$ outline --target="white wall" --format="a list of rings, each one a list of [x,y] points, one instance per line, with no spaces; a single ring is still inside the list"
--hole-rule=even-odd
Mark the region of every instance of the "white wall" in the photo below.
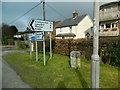
[[[72,26],[72,33],[73,33],[77,36],[73,39],[84,38],[85,38],[85,31],[92,27],[93,25],[92,21],[89,16],[87,16],[76,26]],[[64,27],[62,28],[57,28],[56,31],[56,35],[61,34],[71,33],[70,32],[70,28],[68,27]]]
[[[57,28],[56,31],[56,35],[61,34],[71,33],[70,32],[70,28],[68,27],[64,27],[62,28]]]
[[[87,16],[78,24],[77,28],[76,39],[81,38],[85,38],[85,31],[89,29],[93,26],[93,22],[91,20],[89,16]]]
[[[23,36],[21,35],[14,35],[15,38],[21,38]]]

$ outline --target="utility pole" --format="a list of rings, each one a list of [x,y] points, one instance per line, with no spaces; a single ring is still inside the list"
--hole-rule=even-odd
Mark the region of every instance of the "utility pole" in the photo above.
[[[46,65],[46,61],[45,48],[45,32],[43,30],[44,35],[43,36],[43,48],[44,60],[44,67]],[[45,0],[43,0],[43,19],[45,22],[46,18],[45,15],[46,17],[45,8]]]
[[[45,5],[45,0],[43,0],[43,20],[45,21],[46,20],[46,16]]]
[[[91,88],[94,88],[95,90],[99,88],[99,83],[100,69],[100,62],[98,53],[99,45],[99,0],[94,0],[94,19],[93,34],[93,55],[91,56],[92,62],[92,64],[91,69],[92,67],[91,74]]]

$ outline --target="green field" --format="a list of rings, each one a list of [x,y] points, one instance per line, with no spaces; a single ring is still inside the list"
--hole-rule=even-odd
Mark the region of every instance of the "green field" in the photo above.
[[[54,54],[52,60],[49,60],[49,53],[45,54],[47,55],[47,64],[45,67],[43,64],[43,57],[42,53],[39,53],[39,60],[37,63],[35,60],[35,52],[33,55],[33,59],[31,59],[29,58],[29,54],[15,53],[10,55],[4,56],[4,58],[5,60],[12,65],[15,70],[16,70],[17,74],[19,74],[23,81],[30,85],[31,87],[36,88],[90,88],[90,84],[91,66],[91,61],[81,60],[81,68],[77,70],[73,69],[69,66],[69,57],[57,54]],[[118,68],[116,67],[111,66],[102,64],[100,66],[100,88],[118,88]]]

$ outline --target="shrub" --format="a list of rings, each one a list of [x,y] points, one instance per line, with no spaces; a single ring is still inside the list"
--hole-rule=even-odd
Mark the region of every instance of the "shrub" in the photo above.
[[[93,49],[93,40],[77,39],[54,39],[52,40],[52,44],[53,52],[55,53],[69,56],[71,51],[80,51],[81,57],[82,58],[87,60],[91,60],[91,57]],[[105,64],[109,64],[115,66],[119,66],[120,64],[120,37],[116,37],[118,38],[100,38],[99,43],[99,53],[101,61]],[[49,47],[50,49],[49,45],[50,45],[49,39],[46,39],[46,51],[49,52]],[[43,46],[42,42],[38,42],[38,45],[39,51],[43,51],[42,44]]]
[[[8,44],[10,45],[14,45],[14,39],[8,39]]]
[[[25,41],[23,41],[17,40],[16,42],[15,40],[15,44],[16,48],[20,48],[25,49],[26,47]]]

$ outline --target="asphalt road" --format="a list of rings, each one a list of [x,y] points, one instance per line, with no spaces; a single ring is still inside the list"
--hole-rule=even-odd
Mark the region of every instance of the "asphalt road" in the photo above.
[[[2,88],[29,88],[30,90],[30,86],[25,83],[21,80],[20,76],[18,75],[17,74],[13,68],[4,60],[2,58],[3,55],[6,55],[11,54],[17,52],[25,53],[27,51],[23,50],[13,50],[14,48],[14,46],[2,46],[4,47],[0,46],[0,70],[3,70],[1,71],[0,72],[0,77],[3,77],[1,78],[0,79],[0,86],[1,84],[0,88],[2,85]]]

